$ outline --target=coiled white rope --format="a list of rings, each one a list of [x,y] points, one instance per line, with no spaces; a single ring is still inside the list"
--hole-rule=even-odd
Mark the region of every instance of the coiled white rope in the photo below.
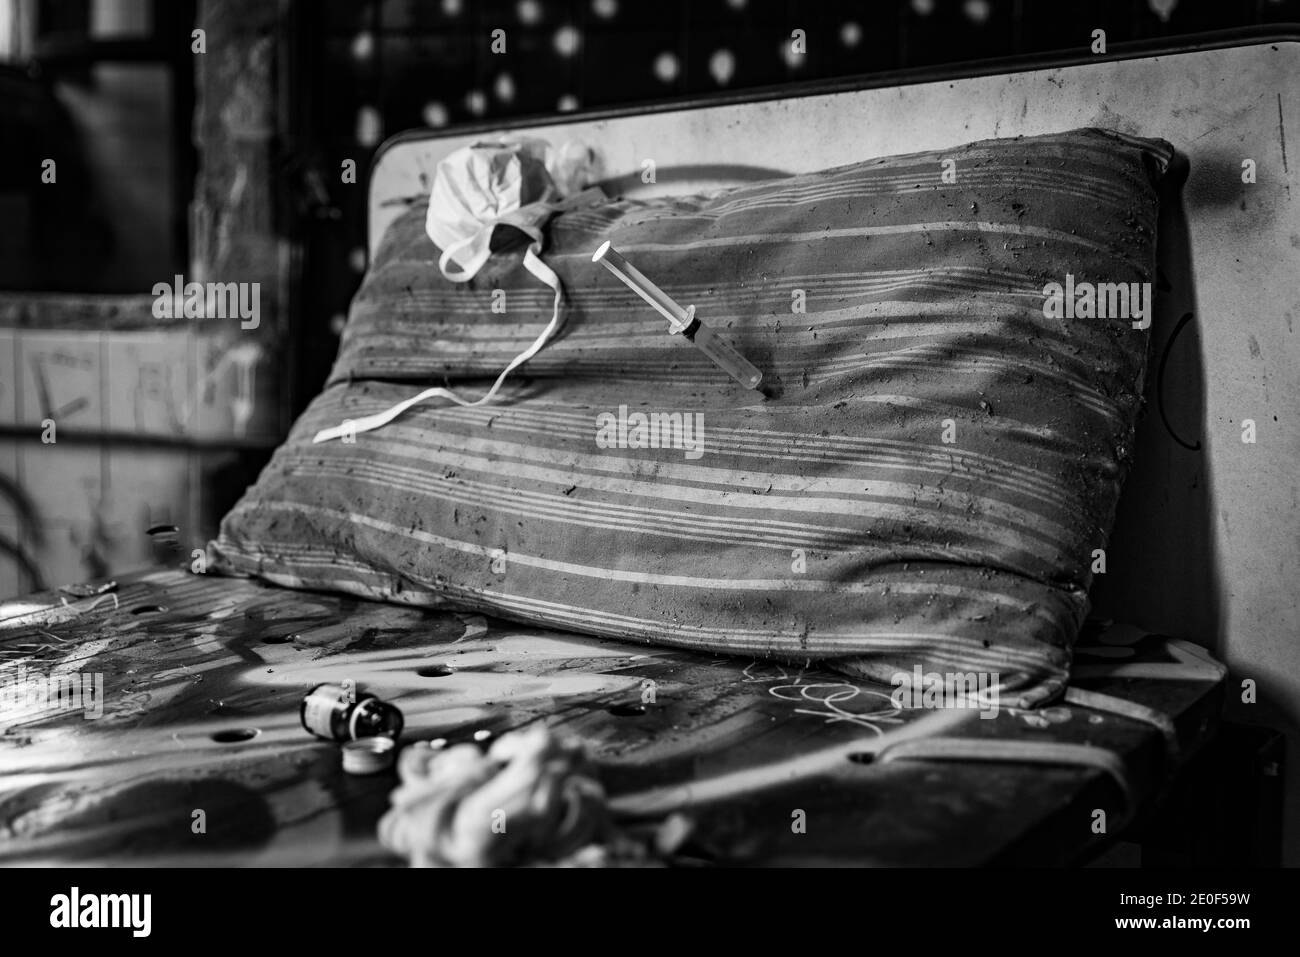
[[[440,751],[418,744],[403,749],[398,767],[401,784],[389,796],[392,806],[379,823],[380,843],[417,867],[474,867],[561,861],[602,842],[611,833],[604,791],[580,743],[560,740],[540,726],[498,737],[485,755],[476,745],[464,744]]]

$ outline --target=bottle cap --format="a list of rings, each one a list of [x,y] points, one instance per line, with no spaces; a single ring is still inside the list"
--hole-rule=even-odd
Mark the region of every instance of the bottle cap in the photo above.
[[[362,737],[342,744],[342,765],[345,772],[356,775],[365,775],[379,773],[392,767],[395,756],[395,741],[388,736]]]

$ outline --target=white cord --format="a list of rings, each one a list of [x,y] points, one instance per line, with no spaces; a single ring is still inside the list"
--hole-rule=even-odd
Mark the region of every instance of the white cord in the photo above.
[[[381,428],[415,405],[434,398],[444,398],[463,407],[475,407],[492,401],[508,375],[520,365],[536,355],[556,332],[560,324],[562,289],[559,276],[537,256],[542,244],[538,240],[526,249],[523,263],[530,273],[553,289],[555,293],[552,318],[543,331],[531,345],[512,359],[486,394],[475,400],[465,400],[450,389],[440,387],[430,388],[379,413],[356,419],[349,419],[337,426],[319,431],[312,440],[314,444]],[[440,264],[445,275],[454,280],[458,277],[449,274],[446,265],[458,247],[453,247],[443,253]]]

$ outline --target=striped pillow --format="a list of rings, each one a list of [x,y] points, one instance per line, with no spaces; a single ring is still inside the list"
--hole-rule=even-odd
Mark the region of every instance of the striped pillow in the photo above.
[[[503,402],[475,409],[425,404],[353,442],[310,443],[317,430],[385,409],[433,378],[477,395],[550,319],[551,293],[521,267],[519,250],[502,251],[467,285],[441,279],[419,204],[392,226],[355,301],[335,371],[257,482],[225,519],[213,550],[216,567],[281,583],[422,604],[452,603],[519,621],[717,652],[832,662],[848,672],[888,682],[900,673],[992,673],[1002,683],[1002,702],[1027,707],[1057,695],[1067,679],[1071,645],[1086,610],[1093,549],[1104,547],[1129,459],[1145,364],[1157,207],[1157,183],[1173,153],[1168,144],[1089,129],[884,159],[697,196],[608,203],[554,219],[543,256],[564,282],[569,313],[563,333],[507,385]],[[607,237],[641,270],[721,333],[766,374],[767,398],[735,385],[590,257]]]

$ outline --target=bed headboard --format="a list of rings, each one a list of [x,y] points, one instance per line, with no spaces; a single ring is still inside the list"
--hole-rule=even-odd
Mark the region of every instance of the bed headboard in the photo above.
[[[787,88],[687,105],[517,123],[556,145],[574,139],[595,149],[614,194],[681,193],[775,174],[809,171],[887,154],[939,149],[973,140],[1097,126],[1168,139],[1188,161],[1186,181],[1175,186],[1163,206],[1159,240],[1161,274],[1148,380],[1148,406],[1106,566],[1094,589],[1095,606],[1103,614],[1201,641],[1258,684],[1261,701],[1288,702],[1290,723],[1300,722],[1300,604],[1292,578],[1300,569],[1300,184],[1293,169],[1300,167],[1300,35],[1292,32],[1216,38],[1189,50],[1088,58],[1085,52],[1067,65],[1007,66],[1000,72],[881,84],[848,81],[830,89]],[[411,132],[389,142],[374,161],[370,191],[370,248],[411,196],[426,193],[430,172],[445,153],[482,137],[483,128],[446,134]],[[655,184],[641,181],[644,160],[655,161]],[[1255,441],[1243,442],[1243,420],[1254,420]],[[1243,182],[1244,162],[1253,160],[1256,183]]]

